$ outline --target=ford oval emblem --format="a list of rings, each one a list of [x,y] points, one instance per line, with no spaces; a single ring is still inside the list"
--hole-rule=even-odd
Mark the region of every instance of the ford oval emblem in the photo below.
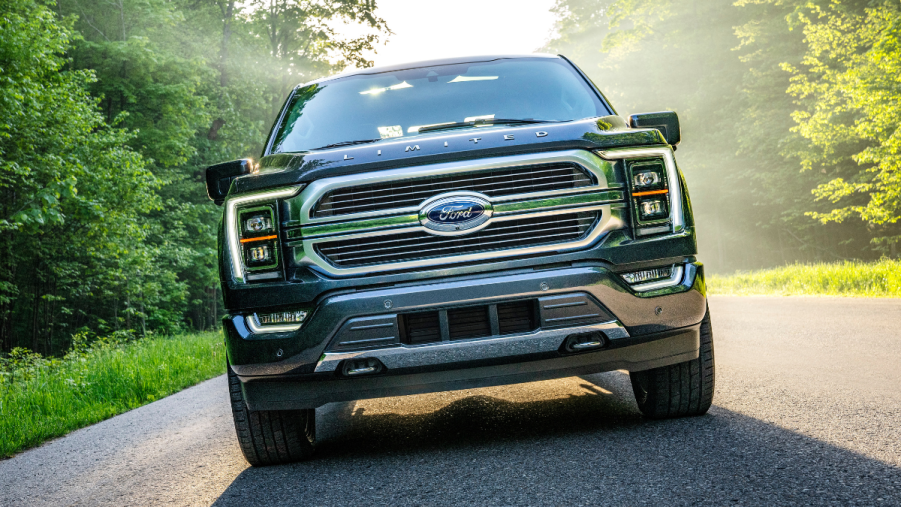
[[[486,226],[492,214],[492,207],[486,196],[472,192],[451,192],[453,193],[442,194],[426,201],[420,208],[420,222],[431,232],[441,235],[451,235],[471,233]]]
[[[461,199],[448,202],[444,202],[440,206],[434,207],[428,212],[428,219],[437,224],[462,224],[472,220],[476,220],[484,214],[485,208],[481,203],[466,199]]]

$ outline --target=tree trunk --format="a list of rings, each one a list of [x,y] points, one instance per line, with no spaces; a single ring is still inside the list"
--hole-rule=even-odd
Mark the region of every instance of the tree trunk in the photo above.
[[[40,304],[41,300],[40,295],[41,290],[39,278],[38,261],[36,260],[34,264],[34,270],[32,274],[34,277],[34,281],[32,285],[33,289],[32,305],[31,342],[31,350],[37,352],[39,344],[39,333],[40,329],[39,322]]]
[[[226,87],[228,83],[228,73],[227,68],[228,52],[228,48],[231,32],[231,23],[233,19],[234,13],[235,0],[228,0],[223,15],[223,22],[222,43],[220,51],[220,59],[219,63],[220,77],[220,83],[222,87]]]
[[[12,349],[12,301],[0,303],[0,352],[6,352]],[[5,261],[4,265],[0,267],[0,281],[5,282],[11,285],[15,286],[15,279],[16,267],[9,242],[1,240],[10,240],[8,233],[6,236],[0,235],[0,252],[3,253]]]

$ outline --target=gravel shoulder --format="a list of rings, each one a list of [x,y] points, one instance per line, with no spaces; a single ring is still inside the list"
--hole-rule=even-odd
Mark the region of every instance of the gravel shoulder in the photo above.
[[[645,421],[637,411],[626,374],[619,372],[510,386],[328,405],[316,412],[320,446],[313,462],[251,470],[237,450],[223,376],[0,462],[0,505],[343,505],[360,502],[379,504],[525,505],[780,504],[901,505],[901,313],[901,299],[711,297],[717,368],[717,391],[711,412],[705,417],[668,421]]]

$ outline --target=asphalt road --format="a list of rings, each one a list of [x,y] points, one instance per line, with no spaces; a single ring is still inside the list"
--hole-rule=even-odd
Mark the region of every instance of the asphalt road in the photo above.
[[[704,417],[667,421],[645,421],[637,411],[626,374],[619,372],[512,386],[328,405],[316,413],[320,445],[313,461],[287,466],[249,469],[236,444],[223,376],[78,432],[0,463],[0,505],[358,505],[678,505],[682,504],[901,505],[901,300],[810,298],[719,297],[711,300],[717,370],[717,390],[712,410]]]

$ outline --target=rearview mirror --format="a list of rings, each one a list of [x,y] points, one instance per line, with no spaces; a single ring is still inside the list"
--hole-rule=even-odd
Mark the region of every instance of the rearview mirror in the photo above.
[[[677,114],[671,110],[662,112],[635,114],[629,116],[629,126],[633,128],[654,128],[660,131],[667,143],[675,147],[681,142],[681,133],[679,121]]]
[[[233,161],[222,163],[207,167],[206,172],[206,182],[208,195],[217,205],[221,205],[224,201],[232,181],[239,176],[249,174],[253,172],[253,163],[252,159],[241,159]]]

